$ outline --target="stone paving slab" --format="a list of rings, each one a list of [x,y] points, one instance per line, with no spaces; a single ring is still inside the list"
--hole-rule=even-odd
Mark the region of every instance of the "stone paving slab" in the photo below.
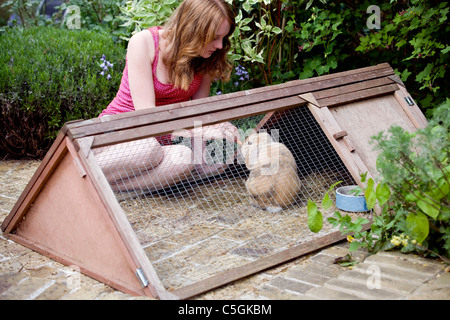
[[[335,259],[348,253],[348,243],[341,242],[306,256],[301,257],[273,268],[206,293],[194,298],[200,300],[220,299],[293,300],[319,300],[328,299],[349,300],[371,299],[380,300],[391,299],[450,300],[450,268],[440,262],[411,255],[405,255],[398,252],[385,252],[370,256],[362,250],[356,252],[353,257],[361,262],[353,268],[345,268],[333,263]],[[0,234],[0,300],[115,300],[148,299],[148,297],[134,297],[115,290],[108,286],[5,238]],[[0,166],[0,222],[6,217],[40,163],[36,161],[1,161]]]
[[[322,250],[308,258],[304,262],[290,268],[265,284],[257,293],[262,296],[266,295],[269,298],[277,297],[288,299],[344,299],[356,300],[360,299],[381,300],[428,299],[450,300],[450,274],[447,266],[438,261],[423,258],[413,255],[405,255],[398,252],[384,252],[371,256],[366,257],[363,262],[352,268],[343,268],[329,262],[335,253],[340,251],[335,249],[347,249],[349,244],[341,243]],[[278,291],[282,290],[284,295],[277,295],[266,288],[276,287]],[[368,254],[360,252],[363,256]],[[305,290],[309,285],[310,289]]]

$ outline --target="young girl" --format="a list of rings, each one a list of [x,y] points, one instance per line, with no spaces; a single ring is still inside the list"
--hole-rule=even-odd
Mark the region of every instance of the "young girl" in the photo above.
[[[119,91],[114,99],[99,117],[137,110],[146,109],[179,102],[208,97],[212,80],[219,79],[225,81],[229,80],[231,67],[226,58],[231,45],[229,39],[235,28],[235,17],[228,4],[223,0],[184,0],[163,27],[154,27],[135,34],[128,43],[127,59]],[[223,172],[227,165],[222,163],[208,164],[203,160],[195,162],[192,149],[180,144],[176,145],[171,144],[172,135],[121,144],[96,150],[97,159],[113,189],[125,191],[138,188],[150,190],[160,189],[188,178],[201,178]],[[226,139],[233,142],[239,139],[238,129],[228,122],[189,131],[193,141],[214,139]]]

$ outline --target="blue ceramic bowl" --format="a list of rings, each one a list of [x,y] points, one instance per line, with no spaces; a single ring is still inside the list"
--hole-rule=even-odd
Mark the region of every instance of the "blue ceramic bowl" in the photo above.
[[[336,191],[336,205],[338,209],[351,212],[364,212],[369,211],[366,204],[365,198],[363,194],[357,196],[351,191],[358,186],[353,185],[349,186],[339,187]]]

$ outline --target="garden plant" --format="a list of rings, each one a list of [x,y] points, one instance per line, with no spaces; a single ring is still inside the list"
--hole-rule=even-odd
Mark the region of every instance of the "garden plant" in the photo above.
[[[350,242],[349,251],[352,252],[361,247],[372,253],[385,250],[398,249],[402,252],[410,252],[439,258],[445,262],[450,264],[450,112],[450,98],[435,109],[433,116],[426,128],[410,133],[399,127],[394,126],[387,132],[381,132],[372,139],[380,153],[377,159],[377,169],[380,173],[377,183],[371,178],[367,179],[363,174],[361,181],[366,185],[363,189],[355,187],[355,193],[363,192],[369,209],[379,206],[380,214],[361,216],[354,220],[347,214],[337,211],[327,221],[340,229]],[[312,232],[320,232],[323,222],[322,212],[333,205],[328,194],[334,190],[334,184],[325,195],[322,203],[318,204],[309,200],[308,204],[309,226]],[[373,220],[369,230],[364,230],[364,226],[369,223],[369,219]]]
[[[123,47],[114,43],[109,34],[87,30],[74,31],[46,26],[24,28],[12,28],[0,37],[0,114],[0,158],[42,158],[65,122],[96,117],[115,94],[119,85],[124,64]]]

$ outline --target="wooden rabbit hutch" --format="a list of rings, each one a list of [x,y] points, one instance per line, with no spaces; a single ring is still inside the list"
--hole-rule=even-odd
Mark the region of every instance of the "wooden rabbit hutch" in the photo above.
[[[333,183],[341,180],[343,185],[359,184],[361,172],[376,177],[376,154],[369,143],[370,137],[396,124],[412,131],[427,125],[425,118],[389,65],[380,65],[278,85],[97,119],[68,123],[61,130],[55,142],[2,226],[5,236],[65,264],[78,266],[83,273],[125,292],[165,299],[185,299],[303,255],[343,239],[339,231],[325,222],[322,230],[316,234],[308,230],[306,204],[308,199],[319,200]],[[205,126],[229,121],[244,132],[250,129],[267,132],[288,148],[294,156],[301,188],[293,204],[279,211],[269,212],[250,204],[245,184],[249,174],[238,145],[215,140],[202,145],[202,156],[228,164],[212,176],[203,176],[193,168],[184,178],[156,186],[123,182],[135,181],[149,174],[152,168],[136,165],[139,154],[130,154],[131,150],[145,150],[150,138],[170,135],[176,130],[193,128],[200,122]],[[172,136],[173,145],[191,146],[192,140]],[[356,216],[369,213],[351,213]]]

